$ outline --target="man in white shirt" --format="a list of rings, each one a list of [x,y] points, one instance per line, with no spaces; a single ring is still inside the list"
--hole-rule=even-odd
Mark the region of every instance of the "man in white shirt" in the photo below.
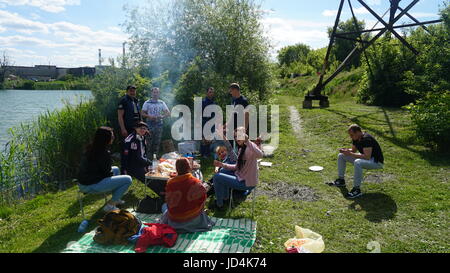
[[[170,112],[165,102],[159,99],[160,93],[160,88],[154,87],[151,91],[151,97],[153,97],[145,102],[142,107],[142,117],[146,118],[148,127],[149,127],[151,134],[150,138],[148,140],[149,145],[148,146],[147,155],[150,160],[153,160],[153,154],[158,154],[162,135],[163,121],[164,118],[170,116]]]

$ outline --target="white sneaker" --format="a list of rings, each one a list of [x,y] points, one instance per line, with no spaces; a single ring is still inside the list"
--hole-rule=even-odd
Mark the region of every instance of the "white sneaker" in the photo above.
[[[108,204],[102,209],[106,212],[109,212],[113,210],[117,210],[120,208],[117,208],[117,207],[113,205]]]

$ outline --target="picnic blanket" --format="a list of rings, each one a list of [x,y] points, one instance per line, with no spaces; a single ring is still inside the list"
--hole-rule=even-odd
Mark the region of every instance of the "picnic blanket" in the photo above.
[[[256,239],[256,222],[249,219],[227,219],[212,217],[211,218],[216,224],[212,230],[208,232],[202,232],[179,234],[176,244],[172,247],[168,248],[161,246],[150,246],[145,253],[249,253]],[[131,243],[125,246],[120,245],[110,246],[104,246],[93,241],[95,233],[95,229],[86,234],[78,241],[68,245],[62,252],[65,253],[134,253],[134,244]],[[131,212],[135,215],[144,223],[157,223],[162,214],[146,214]]]

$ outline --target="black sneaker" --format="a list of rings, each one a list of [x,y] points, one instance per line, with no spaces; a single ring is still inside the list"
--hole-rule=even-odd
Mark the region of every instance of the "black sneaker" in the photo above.
[[[362,196],[362,193],[360,189],[358,188],[354,188],[345,196],[348,198],[352,198],[350,199],[356,198]]]
[[[336,179],[334,182],[329,183],[330,186],[345,187],[345,180],[341,178]]]

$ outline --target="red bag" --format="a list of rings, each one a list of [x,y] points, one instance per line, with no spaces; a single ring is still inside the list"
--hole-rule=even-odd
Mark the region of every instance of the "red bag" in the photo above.
[[[166,224],[152,223],[143,223],[148,227],[144,227],[142,234],[138,240],[135,246],[135,252],[139,253],[143,253],[147,250],[148,246],[155,245],[162,245],[168,247],[172,247],[176,242],[177,238],[177,234],[175,230],[170,226]]]

